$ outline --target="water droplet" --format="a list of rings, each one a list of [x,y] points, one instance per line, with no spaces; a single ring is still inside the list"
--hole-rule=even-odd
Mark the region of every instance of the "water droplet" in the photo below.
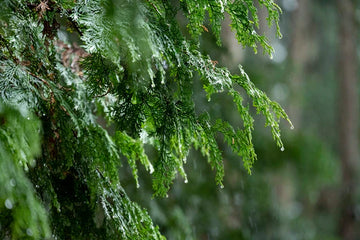
[[[224,187],[224,185],[221,185],[220,188],[223,189]]]
[[[290,129],[293,130],[294,128],[293,124],[292,126],[291,124]]]
[[[140,184],[138,182],[136,185],[136,188],[140,188]]]
[[[169,196],[167,193],[165,197],[168,198]]]
[[[16,186],[16,182],[15,179],[12,178],[10,181],[10,185],[11,187],[15,187]]]
[[[35,185],[36,189],[37,188],[41,187],[39,185]]]
[[[154,82],[153,84],[152,82],[151,87],[154,88],[155,86]]]
[[[32,236],[33,234],[32,230],[29,228],[27,228],[26,233],[28,236]]]
[[[36,160],[34,159],[33,158],[30,162],[31,167],[32,166],[35,166],[36,164]]]
[[[280,150],[283,151],[286,149],[283,147],[282,146]]]
[[[30,120],[30,117],[27,117],[27,120]]]
[[[13,204],[11,200],[10,199],[6,199],[5,202],[5,207],[9,209],[12,209],[13,208]]]
[[[184,181],[184,183],[188,183],[188,179],[186,178]]]

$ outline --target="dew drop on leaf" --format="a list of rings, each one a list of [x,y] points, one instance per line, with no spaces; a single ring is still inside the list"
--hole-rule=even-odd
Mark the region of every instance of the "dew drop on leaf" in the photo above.
[[[29,228],[26,230],[26,234],[29,236],[32,236],[33,234],[32,230]]]
[[[6,199],[5,202],[5,207],[9,209],[12,209],[13,208],[13,204],[11,200],[10,199]]]
[[[16,186],[16,182],[15,179],[12,178],[10,181],[10,185],[11,187],[15,187]]]

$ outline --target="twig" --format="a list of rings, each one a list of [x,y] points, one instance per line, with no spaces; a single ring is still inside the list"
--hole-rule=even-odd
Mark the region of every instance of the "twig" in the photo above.
[[[154,3],[153,3],[148,0],[146,1],[155,9],[159,16],[162,16],[160,12],[157,7],[156,7]]]
[[[109,95],[110,89],[111,88],[109,88],[106,93],[99,95],[93,97],[98,98],[106,96],[108,93]]]
[[[36,78],[42,82],[49,87],[51,87],[49,83],[45,80],[33,73],[25,69],[24,69],[28,74]]]

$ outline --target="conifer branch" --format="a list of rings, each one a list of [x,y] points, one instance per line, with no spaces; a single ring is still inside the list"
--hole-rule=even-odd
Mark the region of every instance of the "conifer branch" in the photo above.
[[[8,42],[7,43],[6,38],[5,40],[1,34],[0,35],[0,40],[4,45],[8,51],[10,55],[10,57],[15,61],[19,61],[17,60],[16,59],[16,58],[13,54],[13,50],[9,47]]]
[[[39,76],[33,73],[26,69],[23,69],[25,72],[41,81],[42,82],[50,88],[51,88],[50,84],[45,80]],[[23,66],[27,66],[27,63],[23,61],[21,61],[14,56],[12,56],[12,52],[9,51],[11,55],[12,59],[15,64],[19,64]],[[8,58],[4,57],[4,59],[8,60]],[[0,38],[2,38],[1,36],[0,34]],[[9,50],[11,50],[10,48]]]
[[[69,15],[72,14],[72,10],[67,10],[67,13],[70,14],[66,16],[68,17],[66,17],[68,21],[72,24],[73,28],[78,32],[81,37],[83,36],[83,32],[81,31],[77,22],[72,19]]]
[[[19,229],[32,229],[34,239],[47,239],[52,237],[62,239],[99,238],[114,239],[144,239],[159,240],[163,238],[146,211],[130,200],[122,189],[119,174],[120,159],[126,158],[138,184],[138,163],[142,164],[152,174],[154,195],[165,197],[178,173],[187,181],[184,165],[192,147],[199,150],[216,173],[215,182],[221,187],[224,175],[223,156],[216,137],[219,132],[224,135],[224,140],[241,159],[249,173],[256,156],[252,141],[253,119],[248,108],[243,105],[243,96],[233,88],[238,83],[252,99],[255,107],[265,116],[277,143],[282,146],[278,121],[287,116],[282,109],[254,86],[242,70],[240,76],[232,75],[228,69],[217,67],[217,63],[201,53],[199,36],[208,29],[204,24],[209,20],[212,31],[219,42],[222,22],[225,14],[230,14],[231,26],[240,44],[256,48],[259,42],[268,52],[270,48],[265,38],[252,31],[256,25],[256,9],[251,0],[241,1],[206,1],[186,0],[179,2],[163,0],[129,1],[86,0],[70,1],[41,0],[31,1],[11,0],[4,3],[0,11],[7,16],[0,19],[5,28],[0,36],[1,57],[0,74],[0,94],[4,103],[22,108],[25,104],[29,111],[38,113],[40,123],[18,114],[16,124],[8,133],[3,127],[0,133],[0,158],[13,164],[15,158],[20,171],[4,171],[5,177],[0,179],[0,186],[8,184],[15,176],[5,175],[9,172],[22,172],[21,166],[29,166],[35,157],[42,171],[30,169],[32,179],[28,185],[40,186],[38,191],[41,201],[33,200],[23,206],[29,214],[18,220],[10,214],[10,222],[0,226],[19,225]],[[232,98],[244,123],[241,129],[236,129],[229,123],[220,119],[213,119],[213,114],[195,112],[194,74],[198,75],[209,100],[214,93],[228,92]],[[21,206],[22,196],[33,196],[35,191],[24,185],[30,192],[25,194],[16,192],[19,188],[9,188],[4,196],[0,190],[0,201],[9,207],[8,196],[14,196],[17,206]],[[69,38],[71,47],[59,41],[58,30],[68,27],[81,37],[82,47],[75,46],[73,39]],[[92,211],[100,201],[103,212],[103,223],[95,227],[94,221],[82,221],[79,216],[92,220],[97,213]],[[184,35],[176,16],[181,10],[187,19],[190,38]],[[278,21],[278,11],[271,1],[260,1],[268,10],[271,20]],[[151,145],[156,153],[148,157],[143,143]],[[116,125],[115,135],[111,135],[106,127],[107,122]],[[14,233],[11,237],[18,239],[23,238],[23,233]],[[68,207],[70,195],[75,197],[72,201],[76,207]],[[15,178],[30,181],[25,174]],[[0,114],[2,118],[4,109],[0,101]],[[97,123],[97,118],[104,119],[102,126]],[[46,211],[41,208],[42,200],[47,207]],[[14,140],[11,134],[20,131]],[[79,212],[82,207],[91,210]],[[35,208],[36,222],[32,219]],[[46,230],[54,225],[53,232]],[[86,228],[90,232],[78,232]],[[32,226],[23,223],[34,222]],[[43,125],[43,133],[39,130]]]

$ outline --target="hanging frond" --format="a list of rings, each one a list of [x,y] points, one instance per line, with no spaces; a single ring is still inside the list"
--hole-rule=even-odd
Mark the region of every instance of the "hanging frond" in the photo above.
[[[217,135],[221,133],[232,150],[241,157],[245,169],[250,173],[256,157],[252,141],[253,119],[241,93],[235,89],[242,87],[258,112],[265,116],[265,125],[270,127],[275,142],[283,150],[279,125],[280,118],[290,121],[283,109],[255,87],[240,65],[239,75],[231,73],[228,69],[217,67],[214,61],[200,51],[199,36],[205,31],[211,32],[216,38],[219,45],[222,22],[225,14],[229,15],[231,22],[230,26],[241,46],[254,48],[255,53],[259,44],[269,56],[273,51],[266,38],[256,32],[259,25],[256,8],[252,0],[189,0],[171,1],[149,0],[82,0],[38,1],[4,0],[0,12],[0,167],[3,172],[0,176],[0,184],[6,189],[0,192],[1,209],[1,238],[17,238],[102,239],[164,239],[146,211],[130,200],[123,189],[118,172],[124,157],[130,166],[137,186],[139,186],[139,165],[143,165],[152,177],[154,196],[166,196],[178,173],[188,182],[184,168],[191,148],[198,149],[216,173],[215,182],[223,188],[224,167],[222,153],[219,147]],[[232,98],[242,122],[242,127],[238,129],[222,119],[217,119],[205,112],[195,112],[193,85],[200,80],[210,105],[214,93],[226,93]],[[280,9],[272,0],[259,0],[260,6],[265,7],[269,13],[268,22],[276,25],[280,37],[278,25]],[[179,13],[184,14],[187,20],[187,33],[183,32],[177,17]],[[156,157],[150,157],[145,150],[146,145],[151,145]]]

